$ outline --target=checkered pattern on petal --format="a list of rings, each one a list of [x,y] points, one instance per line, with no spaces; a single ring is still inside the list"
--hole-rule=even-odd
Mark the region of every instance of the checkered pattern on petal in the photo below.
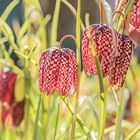
[[[113,85],[120,87],[123,86],[125,80],[129,65],[130,65],[131,57],[132,59],[133,50],[135,46],[133,42],[132,42],[128,36],[124,35],[122,35],[118,33],[117,38],[117,54],[115,62],[112,67],[109,77],[110,84]]]
[[[60,50],[56,48],[57,49],[52,49],[46,52],[45,58],[44,56],[44,52],[40,59],[39,70],[39,82],[40,90],[41,92],[45,92],[48,95],[52,94],[54,92],[56,85],[57,78],[58,74],[58,72],[60,61],[61,52]]]
[[[59,66],[59,71],[58,69],[59,73],[58,71],[57,83],[56,87],[58,91],[61,95],[65,96],[69,94],[69,90],[71,85],[69,84],[68,86],[67,83],[67,81],[68,83],[71,77],[71,72],[69,73],[68,74],[69,70],[69,55],[61,50],[62,51],[61,54]],[[66,88],[66,84],[67,86]]]
[[[130,18],[129,33],[130,37],[137,42],[140,42],[140,0],[134,0],[134,5],[131,12]],[[123,5],[122,5],[120,10],[123,11],[128,2],[128,0],[124,0],[124,1]],[[118,4],[120,1],[121,0],[118,0]]]
[[[133,25],[135,28],[139,28],[140,26],[140,0],[134,0],[134,7],[133,5],[130,18],[130,22],[132,26]],[[124,0],[123,4],[122,5],[120,10],[123,11],[126,6],[128,2],[128,0]],[[117,5],[119,4],[120,0],[118,0],[118,4]]]
[[[42,93],[44,89],[43,82],[44,76],[43,78],[45,70],[44,67],[46,64],[47,60],[49,56],[49,51],[45,51],[47,52],[42,53],[39,64],[39,88]]]
[[[39,68],[39,87],[41,92],[45,92],[48,95],[52,94],[56,89],[61,95],[66,96],[70,94],[70,90],[72,89],[72,85],[74,85],[74,90],[78,88],[76,88],[77,84],[77,77],[78,72],[76,72],[78,68],[77,68],[75,55],[74,52],[67,48],[61,49],[57,48],[53,48],[43,53],[40,59]]]
[[[139,28],[140,30],[140,0],[135,0],[134,3],[134,4],[131,14],[131,21],[130,21],[133,26],[137,29]]]
[[[71,50],[67,48],[63,49],[63,51],[67,53],[69,56],[69,70],[68,71],[69,75],[68,78],[69,76],[67,83],[67,85],[69,85],[68,91],[70,94],[70,90],[74,89],[73,92],[76,92],[77,90],[78,76],[78,67],[75,54],[74,51]]]
[[[96,67],[94,59],[92,53],[90,46],[90,41],[88,35],[88,31],[86,30],[83,35],[82,44],[82,57],[84,70],[87,75],[94,74],[98,73],[96,71]],[[95,35],[93,34],[97,31],[95,30],[100,26],[98,25],[91,25],[90,28],[91,35]]]
[[[112,31],[110,27],[106,25],[97,25],[95,24],[90,26],[90,31],[92,35],[92,38],[94,42],[96,51],[101,65],[101,67],[103,74],[104,77],[108,75],[110,71],[110,68],[115,57],[115,50],[116,50],[113,42]],[[91,50],[90,46],[91,48],[90,42],[88,38],[87,32],[86,30],[83,36],[82,47],[82,54],[84,70],[87,75],[92,74],[97,74],[96,66]]]

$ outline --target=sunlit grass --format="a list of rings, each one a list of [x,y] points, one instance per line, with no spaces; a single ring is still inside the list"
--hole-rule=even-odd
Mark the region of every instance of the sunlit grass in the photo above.
[[[77,1],[77,6],[75,9],[69,0],[56,0],[55,10],[53,15],[47,14],[44,17],[39,0],[23,1],[24,10],[25,10],[24,16],[24,21],[18,28],[18,33],[15,33],[6,21],[12,10],[19,4],[19,0],[13,0],[4,11],[0,18],[0,70],[8,66],[13,72],[17,73],[20,79],[16,85],[15,96],[17,100],[21,100],[25,97],[25,111],[24,118],[20,125],[12,128],[7,125],[4,128],[0,122],[0,140],[8,140],[11,138],[15,140],[90,140],[113,140],[110,138],[113,134],[115,140],[120,140],[122,138],[126,140],[132,139],[139,140],[140,134],[139,120],[140,114],[139,109],[140,99],[139,95],[140,83],[140,75],[139,71],[140,67],[135,56],[133,58],[130,69],[129,69],[124,87],[121,89],[114,88],[110,86],[107,79],[103,79],[99,61],[94,48],[94,42],[91,37],[89,31],[89,36],[93,54],[95,59],[98,72],[98,76],[93,76],[87,77],[81,67],[81,53],[80,49],[81,43],[81,35],[84,31],[86,26],[88,30],[90,23],[89,23],[91,15],[86,14],[86,20],[82,22],[81,17],[82,9],[80,0]],[[44,93],[40,93],[38,87],[38,62],[42,52],[47,49],[55,46],[55,44],[58,40],[58,30],[59,18],[64,18],[59,15],[62,3],[68,8],[74,16],[76,20],[75,31],[76,59],[77,57],[79,79],[78,80],[78,92],[68,97],[62,97],[56,92],[52,95],[48,97]],[[121,31],[124,20],[131,10],[133,5],[134,0],[129,0],[127,7],[123,10],[118,23],[116,22],[117,12],[112,18],[112,10],[106,0],[102,0],[98,5],[100,13],[100,23],[107,24],[115,28],[119,31]],[[48,40],[48,35],[46,31],[50,22],[51,24],[50,40]],[[17,56],[19,60],[15,63],[11,57],[11,53]],[[33,21],[32,17],[32,13],[37,14],[37,20]],[[125,91],[130,98],[131,103],[127,102],[126,100]],[[2,106],[0,101],[0,118],[2,114],[1,110]],[[7,42],[9,46],[8,50],[6,46]],[[129,106],[127,108],[126,101]],[[121,4],[124,2],[121,0]],[[120,98],[117,98],[119,94]]]

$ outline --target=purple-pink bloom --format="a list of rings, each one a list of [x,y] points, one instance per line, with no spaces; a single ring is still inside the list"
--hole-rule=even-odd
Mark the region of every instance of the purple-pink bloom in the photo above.
[[[114,60],[115,56],[115,47],[113,41],[112,35],[112,31],[110,27],[106,25],[94,24],[92,25],[91,25],[89,29],[92,36],[93,41],[94,41],[96,52],[100,62],[101,67],[103,74],[104,77],[108,75],[110,72],[110,68]],[[88,35],[88,31],[86,30],[83,35],[82,44],[82,54],[83,64],[84,70],[87,75],[93,74],[97,74],[96,66],[94,58],[92,54],[91,46],[90,41]]]
[[[45,52],[41,55],[39,66],[39,88],[41,92],[45,92],[47,95],[51,95],[56,89],[61,95],[66,96],[68,96],[69,95],[71,90],[73,90],[75,92],[77,89],[78,71],[77,63],[76,61],[75,54],[71,49],[65,48],[60,49],[56,47],[51,49],[50,49]]]
[[[5,72],[1,71],[0,74],[0,99],[2,102],[2,110],[1,121],[3,125],[8,124],[12,127],[17,126],[20,124],[23,119],[24,113],[24,100],[19,102],[17,102],[14,96],[14,91],[15,85],[17,74],[15,74],[15,73],[11,71]]]
[[[134,0],[134,4],[132,8],[132,10],[130,14],[130,15],[129,19],[130,17],[129,31],[129,35],[134,41],[139,42],[140,42],[140,0]],[[123,11],[126,6],[128,2],[128,0],[124,0],[124,2],[121,7],[120,10]],[[118,4],[117,5],[119,4],[120,0],[118,0]]]
[[[108,75],[109,79],[111,85],[121,87],[124,83],[130,62],[132,57],[133,51],[135,46],[133,42],[128,36],[119,34],[116,30],[112,29],[110,29],[110,27],[106,25],[96,25],[96,24],[90,26],[90,32],[92,36],[92,38],[94,42],[97,55],[98,56],[101,67],[102,72],[104,77]],[[93,74],[97,74],[96,66],[94,58],[92,53],[90,40],[89,39],[87,30],[86,30],[83,35],[82,46],[82,54],[83,64],[84,70],[87,75]]]

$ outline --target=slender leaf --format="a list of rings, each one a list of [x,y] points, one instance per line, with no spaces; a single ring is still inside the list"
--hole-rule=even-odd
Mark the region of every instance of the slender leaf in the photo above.
[[[16,6],[20,1],[18,0],[13,0],[6,8],[1,16],[1,18],[5,21],[6,21],[11,12]]]
[[[50,45],[52,48],[55,44],[57,40],[57,31],[58,23],[60,8],[61,0],[57,0],[56,2],[55,9],[53,17],[52,25],[51,34],[51,40]]]

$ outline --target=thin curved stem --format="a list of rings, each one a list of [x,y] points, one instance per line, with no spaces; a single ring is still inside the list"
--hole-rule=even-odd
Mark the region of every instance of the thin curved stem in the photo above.
[[[123,140],[131,140],[140,130],[140,125],[138,125],[126,138]]]
[[[92,54],[95,60],[95,62],[98,74],[99,83],[100,87],[100,91],[99,104],[99,114],[100,118],[99,129],[98,136],[98,140],[102,140],[104,132],[104,128],[106,115],[106,101],[107,95],[105,95],[104,89],[103,76],[99,60],[97,55],[96,52],[94,41],[93,42],[92,36],[90,32],[89,25],[89,14],[86,14],[85,18],[87,30],[88,32],[88,37],[90,41],[91,45]]]
[[[72,131],[71,135],[72,133],[71,137],[72,135],[71,139],[74,140],[75,140],[76,126],[76,118],[78,110],[78,103],[80,91],[80,84],[81,68],[81,60],[80,51],[80,47],[81,35],[80,37],[81,31],[80,21],[81,19],[81,0],[78,0],[77,9],[76,24],[76,51],[78,66],[78,82],[76,95],[75,100],[74,112],[72,124],[72,129],[71,133]]]
[[[75,16],[76,18],[77,14],[76,10],[71,3],[66,0],[61,0],[71,11],[74,16]],[[83,20],[80,20],[81,28],[83,32],[85,31],[85,27],[83,22],[81,21]]]
[[[61,48],[62,46],[62,45],[66,39],[71,38],[75,43],[77,46],[76,38],[72,35],[66,35],[62,37],[59,43],[58,47]]]
[[[77,113],[76,118],[76,120],[82,129],[84,133],[85,133],[88,138],[89,136],[89,140],[93,140],[93,139],[90,134],[91,131],[85,124],[81,119],[79,115]],[[73,116],[74,114],[74,109],[70,103],[69,103],[67,99],[61,96],[60,96],[63,101],[67,107],[69,111]]]
[[[112,89],[113,96],[115,100],[117,107],[119,106],[119,102],[115,92],[112,86],[110,86],[111,91]]]
[[[116,124],[115,133],[115,140],[120,140],[121,134],[121,129],[122,115],[123,109],[124,95],[124,88],[123,86],[120,92],[120,102],[118,108],[116,120]]]
[[[37,133],[38,135],[38,125],[39,115],[41,104],[42,93],[40,93],[40,95],[37,108],[36,116],[35,121],[35,125],[33,135],[33,140],[37,140],[38,139],[37,135],[38,137]]]
[[[57,129],[59,117],[60,107],[60,103],[58,103],[57,116],[55,126],[55,128],[53,140],[55,140],[56,139]]]

